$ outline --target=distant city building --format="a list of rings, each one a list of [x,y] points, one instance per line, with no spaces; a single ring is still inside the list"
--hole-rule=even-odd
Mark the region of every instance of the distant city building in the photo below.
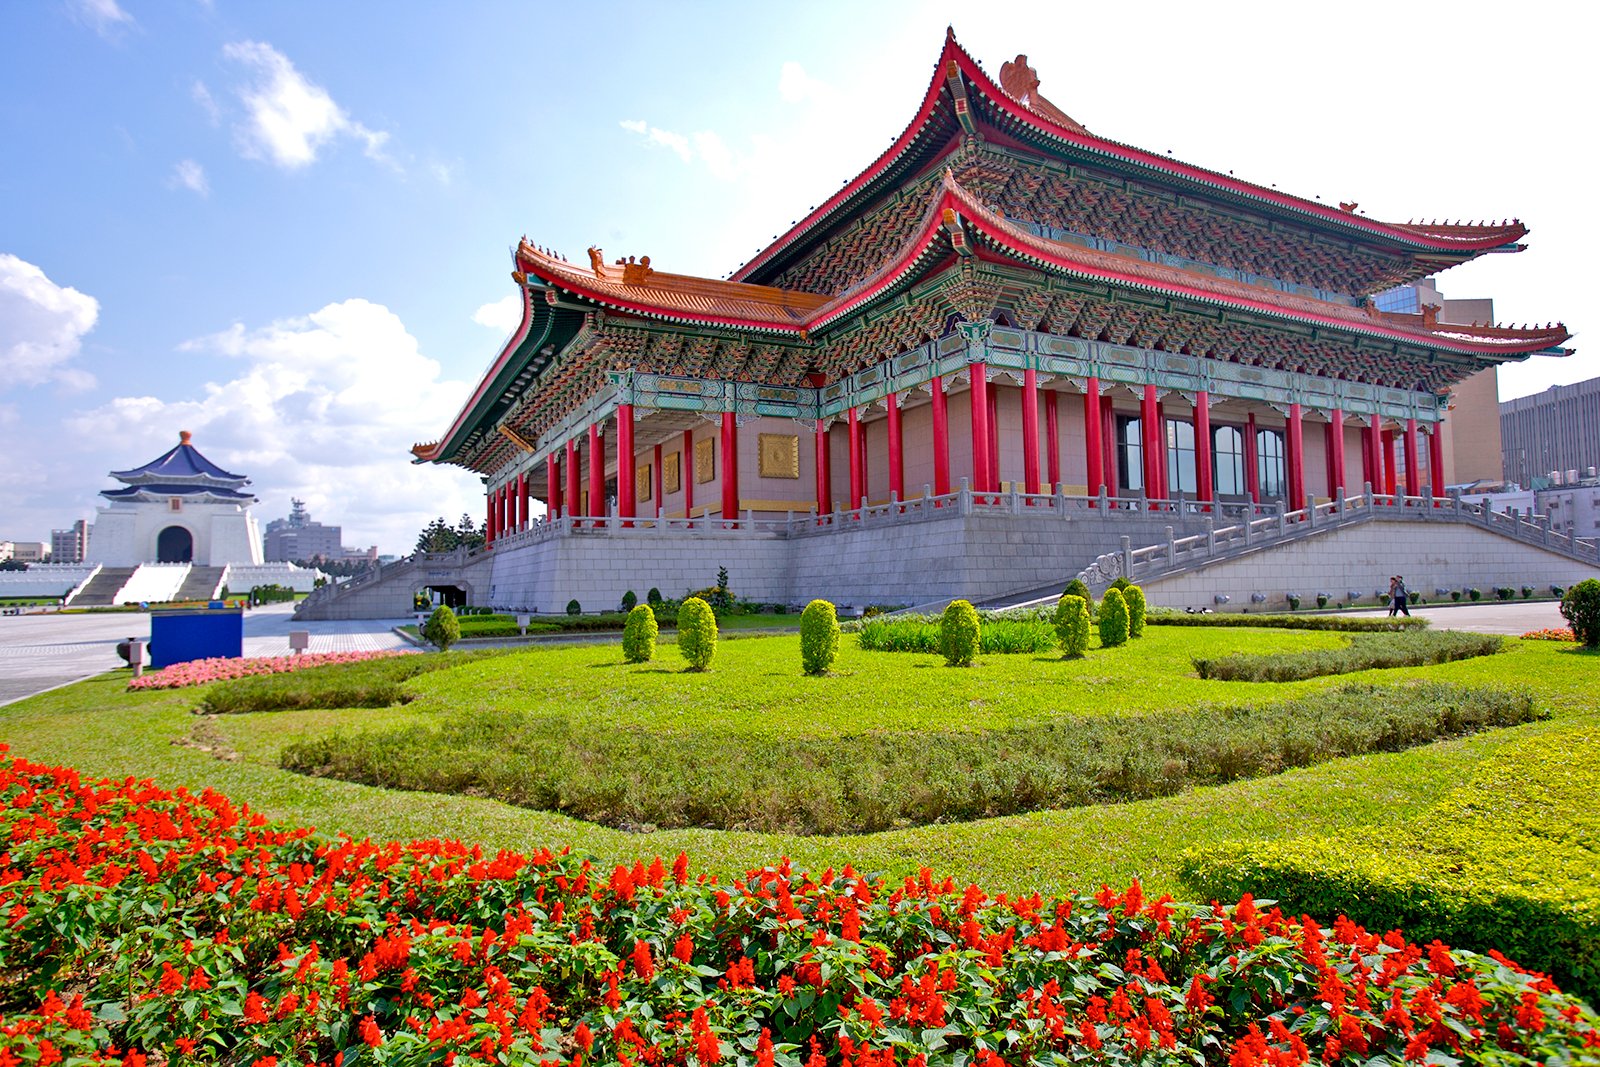
[[[292,508],[289,517],[268,521],[264,538],[264,558],[270,562],[315,561],[332,562],[377,559],[376,545],[366,549],[349,548],[342,545],[342,527],[335,525],[326,525],[312,520],[303,500],[291,499]]]
[[[51,552],[52,561],[58,563],[80,563],[86,558],[90,526],[87,520],[79,519],[69,529],[52,531]]]
[[[51,555],[51,546],[43,542],[17,541],[0,541],[0,562],[11,560],[21,563],[40,563],[48,561]]]
[[[1503,460],[1507,477],[1525,486],[1535,488],[1570,484],[1594,479],[1600,463],[1600,377],[1570,385],[1556,386],[1534,395],[1518,398],[1499,405]]]
[[[205,458],[192,444],[189,431],[181,431],[179,445],[139,468],[110,472],[124,486],[101,492],[110,505],[99,509],[90,536],[86,561],[121,567],[150,563],[191,563],[214,567],[262,563],[261,542],[255,519],[248,510],[257,499],[242,488],[250,483],[247,477],[227,472]]]

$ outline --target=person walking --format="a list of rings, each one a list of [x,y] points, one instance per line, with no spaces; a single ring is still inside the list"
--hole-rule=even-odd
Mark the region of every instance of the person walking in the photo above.
[[[1395,616],[1397,611],[1409,618],[1409,594],[1406,588],[1403,577],[1398,575],[1391,578],[1390,593],[1391,601],[1389,614],[1391,618]]]

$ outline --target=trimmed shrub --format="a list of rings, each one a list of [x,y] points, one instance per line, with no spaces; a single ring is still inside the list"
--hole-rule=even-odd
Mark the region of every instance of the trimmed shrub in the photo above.
[[[422,629],[422,636],[442,651],[446,650],[460,639],[461,633],[460,623],[452,609],[447,605],[440,605],[435,608],[426,621]]]
[[[1532,586],[1524,585],[1521,588],[1521,595],[1523,599],[1530,599],[1534,591]]]
[[[1299,611],[1301,603],[1301,597],[1297,594],[1286,594],[1285,600],[1291,611]]]
[[[1146,622],[1150,625],[1227,627],[1251,627],[1362,632],[1420,630],[1429,626],[1429,620],[1419,617],[1358,616],[1221,613],[1179,613],[1158,609],[1154,612],[1147,612]]]
[[[621,609],[622,611],[631,613],[638,603],[638,599],[636,595],[632,590],[628,590],[624,594],[621,600]]]
[[[1476,602],[1480,600],[1482,595],[1480,589],[1473,587],[1468,590],[1468,596],[1471,601]]]
[[[1129,620],[1128,628],[1129,638],[1139,638],[1143,636],[1146,620],[1146,601],[1141,587],[1137,585],[1130,585],[1122,592],[1128,611]]]
[[[1329,601],[1329,594],[1319,592],[1316,596],[1316,604],[1319,609],[1326,608]]]
[[[1470,775],[1421,816],[1330,837],[1239,841],[1191,850],[1180,855],[1179,876],[1194,891],[1224,899],[1237,885],[1274,900],[1287,914],[1344,915],[1375,930],[1402,927],[1419,942],[1438,938],[1468,949],[1502,951],[1523,966],[1552,973],[1561,986],[1593,999],[1600,994],[1600,883],[1595,880],[1593,842],[1600,834],[1600,811],[1594,803],[1593,782],[1600,777],[1600,735],[1592,724],[1576,724],[1511,743],[1476,765]]]
[[[1119,577],[1111,583],[1110,588],[1115,589],[1120,592],[1124,592],[1132,583],[1127,577]]]
[[[825,599],[814,599],[805,607],[801,617],[801,649],[803,672],[809,675],[824,675],[831,666],[837,654],[840,631],[835,606]]]
[[[625,661],[631,663],[645,663],[653,659],[659,627],[650,605],[636,605],[630,611],[623,631],[622,648]]]
[[[1113,587],[1107,591],[1101,603],[1098,619],[1102,647],[1114,647],[1126,643],[1129,638],[1129,613],[1127,603],[1122,591]]]
[[[942,655],[941,630],[942,616],[923,616],[919,615],[851,621],[841,625],[842,630],[856,629],[861,649],[872,651],[920,653]],[[1044,652],[1056,647],[1057,639],[1050,617],[995,617],[989,613],[980,613],[978,653],[983,654],[1015,654]]]
[[[1062,596],[1078,596],[1084,600],[1091,617],[1095,610],[1095,602],[1086,583],[1076,577],[1067,584]]]
[[[1282,682],[1375,669],[1429,665],[1494,654],[1502,650],[1503,642],[1499,636],[1460,632],[1415,631],[1356,636],[1346,648],[1260,655],[1238,654],[1212,659],[1197,658],[1192,661],[1201,679],[1233,681]]]
[[[1459,590],[1452,590],[1450,594],[1452,602],[1460,602],[1463,593]]]
[[[1600,580],[1590,578],[1577,583],[1563,596],[1560,606],[1560,613],[1569,623],[1577,640],[1589,648],[1600,647]]]
[[[707,602],[697,597],[691,597],[684,601],[678,612],[678,648],[692,671],[706,671],[715,656],[718,634],[718,628],[713,610]]]
[[[648,591],[646,597],[646,601],[650,606],[654,607],[662,603],[663,597],[660,591],[657,587],[651,587]]]
[[[1054,617],[1054,627],[1064,657],[1070,658],[1081,657],[1087,652],[1090,628],[1090,615],[1085,597],[1067,593],[1060,598]]]
[[[940,650],[948,666],[970,666],[979,650],[981,629],[978,615],[972,604],[966,600],[955,600],[944,610],[940,626]]]
[[[1508,601],[1512,599],[1515,594],[1513,587],[1497,587],[1495,593],[1498,600],[1503,601]]]
[[[572,616],[576,616],[581,614],[582,610],[580,602],[576,599],[572,599],[568,603],[565,610],[567,615]]]
[[[376,708],[408,703],[412,697],[403,684],[411,678],[437,670],[455,668],[474,660],[503,654],[492,651],[454,652],[429,655],[396,655],[348,663],[331,664],[285,673],[245,677],[211,684],[206,690],[200,706],[204,714],[241,714],[291,709]]]

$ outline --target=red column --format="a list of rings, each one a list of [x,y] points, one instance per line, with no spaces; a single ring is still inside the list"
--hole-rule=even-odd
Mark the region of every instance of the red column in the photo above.
[[[589,471],[588,490],[589,504],[588,509],[593,516],[601,517],[606,514],[604,468],[605,464],[605,456],[599,425],[594,423],[588,429],[588,451]],[[603,525],[598,520],[596,526]]]
[[[503,485],[496,492],[495,500],[496,504],[495,527],[497,540],[505,535],[507,528],[506,515],[507,487]]]
[[[617,485],[619,517],[630,519],[636,516],[636,496],[633,427],[633,408],[631,404],[619,404],[617,411]]]
[[[1144,388],[1141,409],[1141,436],[1143,447],[1143,479],[1146,499],[1157,499],[1161,497],[1159,460],[1160,454],[1156,385],[1147,383]]]
[[[1394,430],[1384,430],[1381,437],[1382,443],[1384,474],[1384,494],[1391,496],[1395,495],[1397,488],[1397,473]]]
[[[560,478],[560,464],[557,458],[557,453],[553,451],[547,456],[546,463],[547,487],[546,507],[548,520],[553,520],[562,508],[562,494]]]
[[[989,408],[987,394],[986,363],[974,363],[969,366],[970,380],[969,404],[971,411],[973,490],[980,492],[990,492],[988,480],[991,461],[989,451]]]
[[[566,476],[567,510],[569,515],[581,514],[583,510],[580,469],[576,439],[569,439],[566,443],[567,478]]]
[[[1164,403],[1158,400],[1156,412],[1157,470],[1160,490],[1159,497],[1163,499],[1170,499],[1168,442]]]
[[[1120,494],[1117,457],[1117,432],[1114,405],[1110,397],[1101,397],[1101,420],[1103,475],[1110,495],[1114,497]]]
[[[1209,394],[1203,390],[1197,393],[1195,408],[1195,445],[1197,498],[1203,501],[1214,500],[1214,487],[1209,406]]]
[[[519,473],[517,485],[519,502],[518,504],[519,530],[526,530],[529,523],[529,492],[526,472]]]
[[[1417,425],[1415,418],[1407,418],[1404,434],[1404,452],[1406,496],[1419,496],[1421,486],[1419,470],[1419,456],[1418,452]]]
[[[1431,487],[1430,491],[1435,498],[1446,496],[1442,443],[1442,423],[1435,422],[1429,435],[1429,464]]]
[[[722,513],[724,520],[738,519],[740,501],[738,481],[737,440],[737,425],[735,412],[724,412],[722,417],[721,436],[723,466],[721,483]]]
[[[1088,496],[1098,496],[1106,486],[1105,467],[1099,386],[1098,377],[1088,377],[1084,397],[1086,492]]]
[[[886,429],[888,438],[887,447],[889,467],[889,488],[897,499],[905,500],[905,489],[903,481],[903,451],[901,415],[897,395],[891,392],[887,398],[888,407],[887,412]]]
[[[686,429],[683,433],[680,461],[680,481],[684,497],[684,517],[688,519],[693,518],[692,511],[694,504],[693,488],[695,476],[694,465],[694,444],[692,431]]]
[[[847,411],[849,482],[850,496],[847,509],[852,510],[862,507],[864,494],[862,433],[857,407],[852,406]]]
[[[1289,405],[1288,423],[1286,438],[1288,495],[1287,510],[1297,510],[1305,505],[1305,488],[1302,409],[1300,403],[1294,402]]]
[[[1245,451],[1246,483],[1251,502],[1260,504],[1260,490],[1259,467],[1257,448],[1257,431],[1255,413],[1247,414],[1245,436]]]
[[[486,500],[487,507],[484,528],[486,546],[493,544],[496,534],[495,528],[496,512],[496,492],[492,490],[487,493]]]
[[[1047,481],[1046,492],[1055,493],[1058,489],[1061,481],[1060,462],[1060,447],[1058,417],[1058,393],[1052,389],[1044,393],[1046,436],[1046,473]]]
[[[931,381],[932,391],[931,414],[932,418],[934,479],[933,491],[937,496],[950,493],[948,420],[946,399],[941,377],[936,377]]]
[[[823,420],[819,419],[815,433],[815,467],[817,512],[820,516],[830,514],[832,509],[831,488],[831,464],[829,434],[824,425]]]
[[[1343,499],[1345,484],[1344,426],[1342,409],[1334,409],[1331,414],[1331,419],[1327,430],[1328,440],[1327,448],[1330,459],[1329,468],[1330,473],[1329,496],[1334,499]]]
[[[652,498],[655,515],[661,515],[664,511],[664,481],[663,458],[663,446],[659,444],[654,447],[652,468],[653,476]]]
[[[1036,494],[1041,492],[1040,479],[1038,417],[1038,394],[1036,370],[1027,367],[1024,371],[1024,379],[1022,391],[1022,429],[1024,494]]]
[[[1367,472],[1374,493],[1382,494],[1384,487],[1384,478],[1381,443],[1381,417],[1375,413],[1369,421],[1366,430],[1366,445],[1369,455],[1368,468]]]

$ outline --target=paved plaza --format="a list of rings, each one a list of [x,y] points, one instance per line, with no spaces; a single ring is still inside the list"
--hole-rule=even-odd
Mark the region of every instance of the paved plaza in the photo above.
[[[129,637],[150,640],[150,616],[143,614],[43,614],[0,617],[0,705],[124,665],[114,649],[117,642]],[[371,651],[412,647],[392,629],[414,619],[292,622],[293,604],[283,603],[258,608],[246,613],[244,621],[244,656],[289,656],[289,631],[309,630],[311,652]]]

